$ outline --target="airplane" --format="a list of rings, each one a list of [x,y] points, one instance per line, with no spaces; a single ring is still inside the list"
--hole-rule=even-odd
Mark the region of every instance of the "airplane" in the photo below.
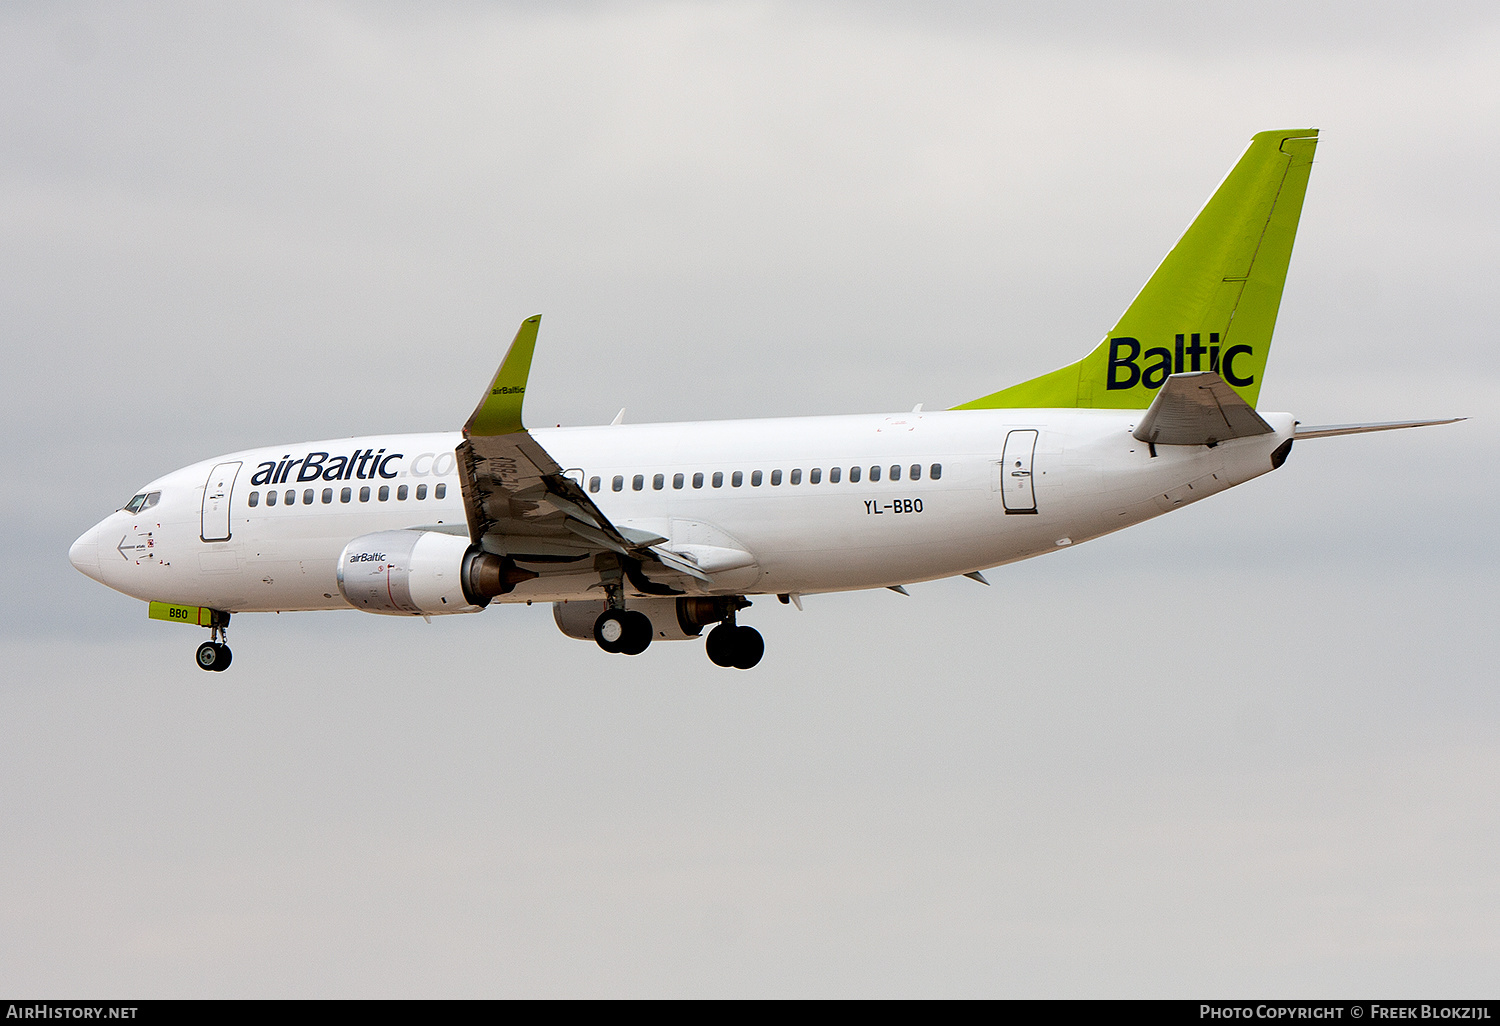
[[[294,443],[218,456],[157,478],[73,543],[69,560],[85,575],[148,604],[148,617],[209,628],[195,660],[206,671],[230,666],[229,617],[240,612],[340,609],[421,617],[479,612],[493,603],[550,602],[561,633],[618,654],[638,655],[654,642],[705,638],[707,657],[718,666],[750,669],[764,656],[764,638],[738,618],[758,595],[797,605],[805,595],[903,586],[961,575],[988,585],[982,571],[1079,544],[1174,510],[1282,467],[1295,441],[1454,422],[1465,418],[1304,427],[1291,415],[1256,408],[1318,135],[1309,129],[1256,133],[1246,151],[1113,328],[1090,353],[1066,367],[942,411],[699,422],[528,429],[521,414],[541,316],[526,318],[462,432],[386,435]]]

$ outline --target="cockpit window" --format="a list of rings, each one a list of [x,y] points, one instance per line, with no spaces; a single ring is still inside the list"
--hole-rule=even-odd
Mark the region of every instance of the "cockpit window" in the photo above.
[[[122,509],[133,514],[139,512],[143,507],[147,499],[147,493],[141,493],[134,496]]]
[[[140,509],[143,511],[152,507],[159,503],[161,496],[161,491],[154,491],[146,494],[145,499]]]

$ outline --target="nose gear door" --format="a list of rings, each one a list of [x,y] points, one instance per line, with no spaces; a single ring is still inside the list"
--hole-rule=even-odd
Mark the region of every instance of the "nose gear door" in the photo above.
[[[242,463],[238,462],[228,462],[214,466],[207,480],[203,495],[200,538],[205,542],[227,541],[231,538],[230,517],[230,504],[233,486]]]
[[[1000,471],[1000,485],[1006,514],[1036,514],[1037,510],[1032,473],[1033,456],[1039,432],[1033,429],[1011,430],[1007,435]]]

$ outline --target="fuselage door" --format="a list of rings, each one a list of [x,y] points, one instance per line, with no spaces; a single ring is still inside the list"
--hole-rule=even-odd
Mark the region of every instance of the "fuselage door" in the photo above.
[[[1005,512],[1009,514],[1036,514],[1037,510],[1032,473],[1034,452],[1039,433],[1036,429],[1011,430],[1007,435],[1000,471],[1000,484]]]
[[[231,538],[230,519],[230,504],[234,483],[242,464],[238,462],[228,462],[215,465],[208,478],[204,489],[201,516],[201,539],[205,542],[227,541]]]

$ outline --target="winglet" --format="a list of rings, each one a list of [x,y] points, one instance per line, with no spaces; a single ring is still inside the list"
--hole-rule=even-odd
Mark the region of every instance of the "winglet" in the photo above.
[[[488,390],[463,429],[465,437],[502,435],[525,431],[521,414],[541,316],[535,315],[523,321]]]

